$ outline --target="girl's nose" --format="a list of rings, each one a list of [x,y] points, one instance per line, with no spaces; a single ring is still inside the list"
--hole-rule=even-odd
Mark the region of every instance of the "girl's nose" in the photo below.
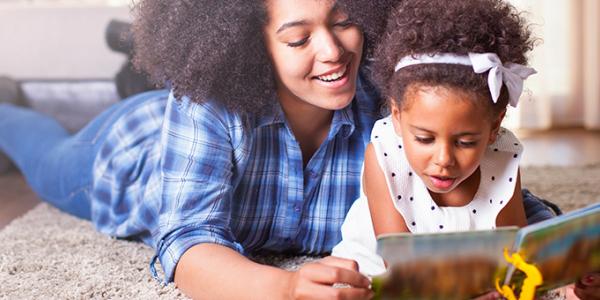
[[[338,62],[345,52],[345,50],[335,35],[331,33],[326,33],[328,34],[323,34],[322,38],[320,39],[320,43],[318,48],[317,59],[322,62]]]
[[[453,151],[453,147],[450,145],[440,145],[436,151],[436,153],[434,159],[434,163],[438,166],[446,168],[447,167],[453,166],[455,162],[455,159]]]

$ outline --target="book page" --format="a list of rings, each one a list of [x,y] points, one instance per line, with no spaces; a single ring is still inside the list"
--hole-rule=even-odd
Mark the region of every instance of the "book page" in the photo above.
[[[512,247],[517,230],[516,226],[494,230],[436,234],[412,234],[408,233],[382,236],[378,240],[378,251],[388,266],[388,270],[384,275],[373,278],[373,285],[377,299],[467,299],[494,289],[494,278],[502,278],[507,266],[503,258],[503,250]]]
[[[521,256],[527,263],[534,264],[542,274],[543,284],[538,289],[538,293],[571,283],[587,273],[600,270],[600,204],[596,204],[543,222],[522,228],[517,234],[515,246]],[[511,280],[509,271],[505,283]],[[518,279],[513,278],[512,283],[518,283]]]

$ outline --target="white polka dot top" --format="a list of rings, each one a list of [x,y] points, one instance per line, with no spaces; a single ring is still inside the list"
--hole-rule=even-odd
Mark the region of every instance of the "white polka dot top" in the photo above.
[[[473,200],[467,205],[460,207],[441,207],[437,205],[430,195],[425,185],[417,175],[413,174],[403,149],[401,137],[396,134],[390,117],[376,121],[372,132],[371,139],[379,165],[385,175],[388,188],[395,207],[402,215],[410,231],[416,233],[451,231],[459,231],[495,228],[496,217],[501,210],[512,197],[514,192],[522,148],[521,144],[518,140],[509,130],[501,128],[496,142],[488,146],[480,166],[481,182]]]
[[[470,203],[462,207],[440,207],[434,202],[420,178],[413,174],[403,150],[401,137],[396,135],[390,117],[376,121],[372,131],[371,138],[379,165],[385,175],[390,195],[395,207],[404,218],[407,226],[412,233],[422,233],[460,231],[495,228],[495,221],[498,214],[511,198],[515,187],[522,147],[519,141],[509,130],[501,128],[496,142],[488,147],[481,162],[481,182],[474,198]],[[367,200],[361,185],[361,196],[352,205],[341,228],[342,241],[332,249],[332,255],[355,260],[358,264],[360,272],[369,275],[376,275],[385,272],[385,266],[382,259],[376,253],[376,240]]]

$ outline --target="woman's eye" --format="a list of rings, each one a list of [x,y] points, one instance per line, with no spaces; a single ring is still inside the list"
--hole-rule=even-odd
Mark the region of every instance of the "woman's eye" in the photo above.
[[[419,143],[424,144],[429,144],[433,142],[434,140],[433,138],[429,137],[421,137],[415,136],[415,140]]]
[[[334,26],[336,26],[344,28],[348,27],[354,24],[353,23],[350,19],[346,19],[335,23]]]
[[[308,41],[309,37],[306,37],[298,41],[292,42],[287,43],[287,46],[292,47],[298,47],[303,45]]]

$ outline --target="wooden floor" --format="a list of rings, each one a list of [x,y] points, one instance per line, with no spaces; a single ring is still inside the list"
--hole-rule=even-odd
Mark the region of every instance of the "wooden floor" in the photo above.
[[[521,162],[521,166],[539,166],[543,165],[566,166],[571,166],[586,165],[600,163],[600,131],[588,131],[581,129],[564,129],[559,130],[536,132],[529,132],[525,131],[516,133],[524,146],[524,153]]]
[[[39,203],[39,200],[27,184],[21,175],[16,171],[12,171],[7,174],[0,174],[0,228],[2,228],[15,218],[22,215]]]
[[[567,129],[545,132],[516,132],[526,148],[521,162],[523,166],[555,165],[564,166],[585,165],[589,164],[600,163],[600,131],[587,131],[580,129]],[[0,174],[0,229],[5,226],[15,218],[22,215],[39,203],[39,200],[29,188],[21,175],[16,170],[6,174]]]

